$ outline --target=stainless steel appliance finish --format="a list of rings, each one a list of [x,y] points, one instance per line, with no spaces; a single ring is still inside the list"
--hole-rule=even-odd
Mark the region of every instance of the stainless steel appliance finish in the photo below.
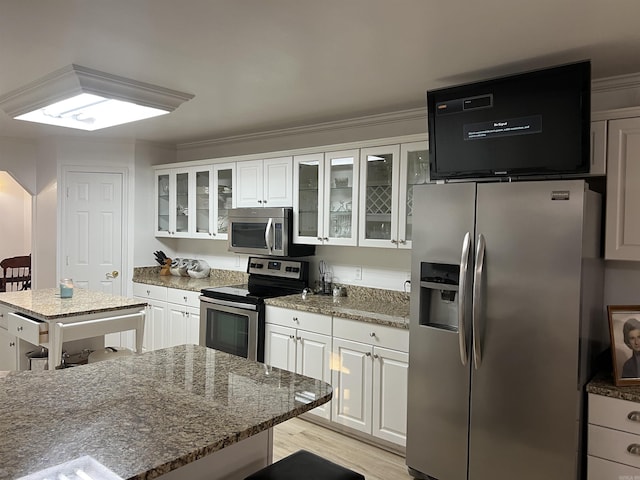
[[[588,190],[583,180],[509,183],[466,183],[427,185],[414,189],[414,217],[421,220],[414,224],[410,334],[407,465],[414,477],[444,480],[540,480],[581,479],[583,387],[590,376],[591,361],[605,347],[607,332],[602,316],[603,263],[600,257],[600,195]]]
[[[300,293],[308,284],[308,262],[290,259],[249,257],[247,269],[249,274],[248,285],[243,285],[207,288],[201,290],[200,331],[200,344],[211,348],[258,361],[264,361],[264,333],[265,329],[264,298]]]
[[[237,208],[229,211],[229,221],[228,250],[237,253],[286,257],[295,257],[311,255],[315,254],[315,245],[293,244],[293,208],[286,207],[284,208]]]

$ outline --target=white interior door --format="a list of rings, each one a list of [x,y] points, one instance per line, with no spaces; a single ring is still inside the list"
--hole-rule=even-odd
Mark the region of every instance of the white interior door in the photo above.
[[[87,172],[67,171],[65,177],[65,190],[63,194],[63,227],[61,237],[62,265],[60,271],[65,278],[72,278],[76,287],[118,295],[122,295],[123,229],[123,187],[124,181],[122,173]]]

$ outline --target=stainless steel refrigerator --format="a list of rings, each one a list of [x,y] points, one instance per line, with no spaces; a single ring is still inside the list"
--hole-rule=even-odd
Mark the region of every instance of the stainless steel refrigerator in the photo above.
[[[412,257],[407,450],[406,461],[410,473],[416,477],[443,480],[569,480],[581,478],[583,427],[584,384],[590,376],[593,357],[603,350],[607,337],[607,324],[602,309],[603,267],[600,251],[601,196],[589,190],[583,180],[500,183],[459,183],[426,185],[414,188],[413,207],[414,228]]]

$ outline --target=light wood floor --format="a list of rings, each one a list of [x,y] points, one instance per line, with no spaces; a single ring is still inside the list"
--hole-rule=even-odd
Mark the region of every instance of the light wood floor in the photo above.
[[[307,450],[360,473],[364,475],[367,480],[413,480],[407,471],[404,457],[392,453],[299,418],[294,418],[276,426],[274,430],[274,462],[301,449]]]

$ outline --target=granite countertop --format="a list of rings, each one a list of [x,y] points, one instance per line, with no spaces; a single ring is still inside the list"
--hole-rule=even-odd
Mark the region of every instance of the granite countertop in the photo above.
[[[145,308],[146,303],[138,299],[123,297],[74,287],[73,298],[60,298],[59,289],[55,288],[0,293],[0,304],[43,320],[53,320],[66,317],[95,314],[132,308]]]
[[[55,371],[28,371],[12,373],[0,381],[0,460],[0,479],[19,477],[87,455],[125,479],[151,478],[178,468],[327,402],[332,396],[331,386],[324,382],[196,345],[181,346]],[[317,400],[307,403],[296,401],[296,393],[311,392]]]
[[[241,272],[217,269],[211,269],[210,276],[201,279],[195,278],[170,275],[159,275],[160,267],[135,267],[132,282],[198,292],[204,288],[242,284],[246,284],[248,280],[248,274]]]
[[[351,287],[347,297],[334,297],[327,295],[309,294],[303,299],[300,294],[273,298],[264,300],[266,304],[285,308],[300,310],[329,315],[365,322],[407,329],[409,328],[409,295],[399,292],[376,289],[355,288]]]
[[[409,294],[401,292],[388,290],[345,285],[347,296],[334,298],[330,295],[308,294],[304,300],[301,295],[292,295],[264,300],[266,304],[286,308],[336,316],[349,319],[407,329],[409,328]],[[164,276],[159,275],[160,267],[139,267],[134,269],[133,282],[194,291],[199,291],[203,288],[209,287],[242,284],[247,282],[247,273],[212,269],[209,277],[202,279],[197,279],[188,277]]]
[[[640,403],[640,385],[636,386],[617,386],[615,385],[611,374],[598,374],[587,384],[586,391],[593,394]]]

